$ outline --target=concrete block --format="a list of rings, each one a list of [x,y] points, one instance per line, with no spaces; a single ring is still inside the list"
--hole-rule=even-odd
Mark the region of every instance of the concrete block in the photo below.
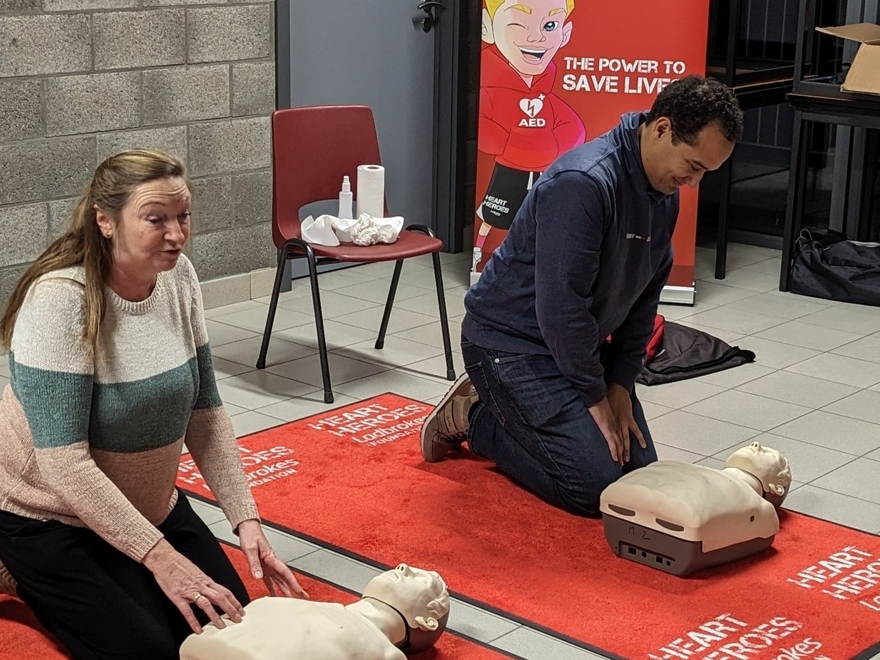
[[[24,139],[41,135],[42,131],[42,87],[39,80],[18,80],[4,81],[0,80],[0,135],[4,141]]]
[[[140,103],[140,72],[126,72],[82,75],[47,79],[46,84],[46,135],[66,135],[99,132],[133,127],[139,125]]]
[[[143,117],[145,125],[181,122],[228,117],[230,102],[229,66],[225,64],[206,66],[178,67],[145,71],[143,75],[144,102]]]
[[[78,201],[78,197],[65,198],[67,199],[50,201],[48,204],[48,242],[51,242],[63,235],[69,228],[71,224],[73,211]]]
[[[0,0],[0,14],[5,13],[21,12],[36,11],[40,9],[40,0]]]
[[[97,136],[97,164],[112,155],[128,149],[141,148],[159,149],[174,155],[186,163],[187,153],[187,138],[185,126],[107,133]]]
[[[69,196],[79,194],[91,178],[95,165],[96,145],[94,136],[58,139],[26,141],[0,145],[0,172],[4,173],[0,189],[0,204],[9,204]]]
[[[48,212],[46,203],[35,204],[0,208],[0,235],[4,236],[0,244],[0,267],[4,267],[33,261],[42,252],[46,244],[46,234],[48,223]]]
[[[197,8],[187,10],[187,21],[189,41],[189,63],[212,62],[269,58],[272,54],[274,16],[269,5],[261,4],[235,7]]]
[[[231,228],[233,224],[232,181],[231,176],[221,176],[194,180],[193,229],[196,234]]]
[[[44,0],[44,10],[48,12],[57,11],[86,11],[106,9],[119,9],[132,8],[138,6],[138,0]]]
[[[96,13],[93,18],[95,70],[99,70],[162,66],[186,63],[186,39],[185,8],[113,13]]]
[[[234,213],[234,225],[239,226],[270,222],[272,218],[272,178],[271,171],[265,171],[233,176],[232,187],[232,194]]]
[[[0,308],[5,309],[7,303],[16,285],[29,266],[29,264],[24,264],[0,269]],[[4,348],[0,347],[0,352],[5,352]]]
[[[86,71],[91,68],[91,50],[90,17],[84,14],[67,15],[62,16],[42,15],[0,17],[0,78]]]
[[[203,304],[206,310],[246,301],[251,299],[251,287],[250,276],[247,272],[239,275],[214,279],[200,282]]]
[[[197,235],[194,239],[193,261],[200,279],[207,280],[242,273],[248,273],[253,270],[264,268],[273,267],[277,262],[276,250],[271,237],[271,226],[266,224],[256,225]]]
[[[270,121],[268,117],[240,119],[191,125],[189,129],[190,168],[193,176],[202,176],[219,173],[266,168],[271,165],[270,138]]]
[[[237,116],[246,115],[269,115],[275,108],[275,65],[274,61],[263,62],[232,64],[232,103],[233,115]]]

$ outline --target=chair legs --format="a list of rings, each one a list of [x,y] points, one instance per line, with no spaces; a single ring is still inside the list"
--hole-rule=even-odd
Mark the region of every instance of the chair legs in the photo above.
[[[432,256],[438,299],[441,326],[441,330],[445,353],[447,370],[447,380],[454,381],[456,377],[453,363],[451,343],[448,325],[448,319],[445,298],[445,290],[443,284],[440,257],[438,252],[434,252]]]
[[[265,368],[267,355],[283,279],[284,267],[291,249],[295,246],[304,252],[308,264],[324,393],[324,402],[329,404],[334,401],[331,385],[328,355],[320,297],[316,257],[312,248],[306,241],[294,239],[285,243],[279,253],[279,258],[260,351],[256,365],[257,369]],[[447,370],[447,380],[455,381],[455,375],[441,267],[439,252],[432,255],[442,334]],[[383,349],[386,334],[404,260],[398,260],[395,265],[378,337],[375,345],[375,349]],[[433,236],[430,228],[415,225],[407,228]]]
[[[305,248],[308,264],[318,343],[325,403],[333,403],[334,399],[331,387],[328,356],[318,282],[317,266],[313,250],[306,242],[302,241],[301,245]]]
[[[447,380],[454,381],[456,377],[453,363],[451,342],[449,333],[447,312],[445,300],[445,291],[442,278],[442,273],[439,252],[433,252],[432,257],[437,293],[442,335],[447,369]],[[424,233],[429,236],[434,237],[434,233],[429,227],[420,225],[410,225],[407,229]],[[399,266],[401,262],[398,262],[398,266],[395,271],[395,278],[392,285],[396,291],[396,278],[399,274]],[[389,307],[385,314],[388,314],[390,309],[390,297],[389,299]]]
[[[322,377],[325,403],[333,403],[334,399],[331,387],[328,358],[318,284],[316,259],[312,248],[304,241],[294,239],[285,243],[280,252],[278,265],[267,317],[261,348],[256,366],[258,370],[265,368],[266,359],[277,307],[278,299],[283,280],[283,273],[286,260],[291,246],[296,245],[304,251],[308,263],[320,361],[322,372]]]
[[[377,340],[375,344],[375,349],[383,349],[385,337],[396,292],[403,263],[403,260],[397,260],[395,265],[383,316]]]
[[[265,328],[260,351],[256,366],[257,370],[265,368],[266,359],[277,307],[278,300],[283,280],[283,275],[289,250],[288,244],[285,244],[280,251],[276,273],[275,281],[273,286]]]

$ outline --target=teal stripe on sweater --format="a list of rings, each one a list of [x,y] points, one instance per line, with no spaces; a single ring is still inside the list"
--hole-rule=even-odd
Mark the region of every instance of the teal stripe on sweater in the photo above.
[[[220,407],[222,402],[216,383],[211,351],[209,345],[206,344],[197,348],[197,356],[199,375],[199,387],[198,396],[194,408],[197,409],[206,409]]]
[[[10,354],[11,384],[25,410],[36,447],[41,449],[67,446],[87,439],[93,448],[118,453],[136,453],[168,446],[184,436],[197,398],[200,376],[200,360],[193,358],[182,365],[152,377],[124,383],[95,384],[92,377],[33,368],[14,362]],[[212,385],[204,397],[211,399]]]
[[[198,361],[194,358],[181,366],[142,380],[121,383],[95,384],[89,438],[91,447],[106,451],[120,453],[134,453],[156,449],[172,444],[184,436],[195,401],[198,388]]]
[[[9,353],[10,383],[15,395],[23,407],[36,448],[44,449],[69,445],[86,439],[88,434],[93,378],[91,374],[87,375],[64,372],[57,372],[24,366],[15,361],[14,352]]]

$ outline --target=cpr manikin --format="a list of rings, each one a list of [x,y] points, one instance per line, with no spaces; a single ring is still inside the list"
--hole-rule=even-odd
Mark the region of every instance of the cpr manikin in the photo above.
[[[387,571],[372,579],[364,590],[361,600],[345,606],[338,603],[327,603],[288,598],[268,597],[256,599],[245,607],[245,615],[237,625],[224,616],[226,627],[221,630],[209,623],[199,635],[193,634],[184,641],[180,651],[181,660],[289,660],[293,658],[311,658],[325,660],[405,660],[405,653],[419,652],[433,645],[445,629],[449,608],[449,596],[444,582],[438,574],[401,564],[393,570]]]
[[[780,526],[776,509],[783,501],[792,480],[788,462],[779,452],[755,443],[734,452],[727,460],[722,470],[673,461],[658,461],[627,474],[604,490],[600,500],[606,538],[617,555],[677,575],[686,575],[700,569],[732,561],[758,552],[770,546]]]

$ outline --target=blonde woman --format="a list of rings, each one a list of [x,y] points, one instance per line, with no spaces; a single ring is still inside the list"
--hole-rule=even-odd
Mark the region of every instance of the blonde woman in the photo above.
[[[0,323],[3,344],[9,349],[10,381],[0,400],[0,571],[8,574],[0,582],[32,608],[40,621],[78,659],[140,658],[158,660],[177,658],[181,641],[209,621],[222,628],[221,613],[239,621],[249,596],[216,539],[174,485],[184,440],[239,538],[253,574],[280,594],[305,596],[292,573],[273,553],[267,541],[242,468],[231,423],[217,392],[197,275],[182,250],[190,235],[191,187],[181,161],[157,150],[131,150],[108,158],[98,168],[75,209],[70,230],[46,249],[17,284]]]

